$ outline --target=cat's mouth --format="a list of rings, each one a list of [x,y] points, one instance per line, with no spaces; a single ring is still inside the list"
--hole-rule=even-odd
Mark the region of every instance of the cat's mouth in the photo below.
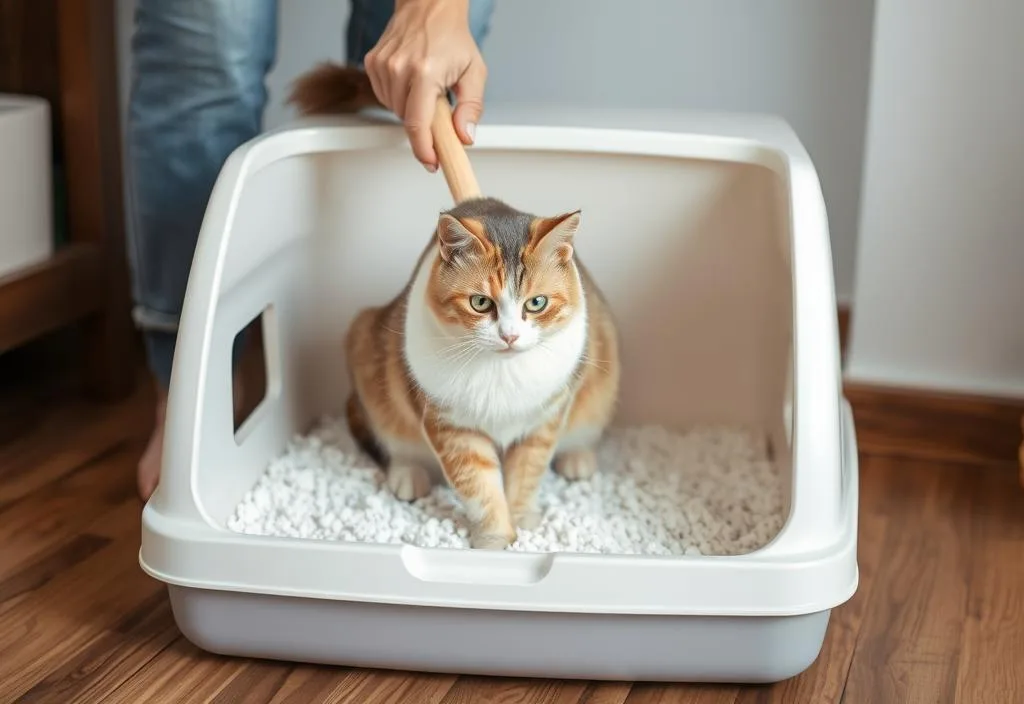
[[[496,354],[508,356],[513,356],[524,352],[528,349],[527,347],[507,346],[497,347],[494,350]]]

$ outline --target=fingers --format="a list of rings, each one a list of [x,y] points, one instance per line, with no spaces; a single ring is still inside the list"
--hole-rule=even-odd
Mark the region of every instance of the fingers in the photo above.
[[[388,78],[384,65],[388,58],[385,52],[386,48],[383,43],[379,43],[368,52],[364,59],[364,66],[376,98],[386,107],[390,108],[390,94]]]
[[[399,118],[404,120],[406,109],[407,97],[409,93],[410,76],[405,64],[401,57],[394,56],[389,59],[386,73],[387,77],[387,87],[389,100],[386,104]]]
[[[475,130],[483,112],[484,91],[487,78],[487,69],[478,51],[472,51],[456,59],[444,56],[413,59],[400,44],[384,38],[365,56],[364,65],[375,95],[380,102],[402,120],[415,158],[433,173],[439,167],[431,133],[431,125],[438,98],[450,84],[458,100],[453,116],[455,130],[463,144],[472,145],[475,140]]]
[[[467,145],[473,144],[475,137],[475,131],[483,112],[483,103],[485,87],[487,76],[487,70],[482,58],[477,58],[471,62],[454,88],[458,102],[453,114],[455,128],[462,142]]]
[[[437,97],[442,93],[440,76],[436,75],[436,62],[427,60],[411,63],[399,52],[392,52],[388,44],[381,42],[365,56],[364,64],[375,94],[382,104],[402,120],[416,159],[421,162],[428,171],[435,172],[438,166],[430,129]]]
[[[437,99],[443,92],[436,80],[417,74],[413,79],[405,104],[404,124],[414,155],[430,172],[437,171],[437,158],[433,145],[431,130],[431,123],[435,112]]]

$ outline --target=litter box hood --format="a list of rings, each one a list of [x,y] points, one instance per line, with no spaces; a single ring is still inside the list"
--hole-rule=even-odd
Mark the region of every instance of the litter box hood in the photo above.
[[[823,199],[812,161],[788,125],[773,117],[665,112],[489,109],[470,154],[484,191],[537,214],[583,209],[577,250],[604,290],[620,323],[623,340],[623,390],[617,422],[670,425],[725,422],[762,428],[785,475],[788,520],[773,541],[755,552],[739,556],[647,557],[584,554],[495,553],[263,537],[233,533],[224,526],[229,513],[288,441],[324,415],[340,413],[348,391],[341,341],[355,310],[387,300],[404,284],[441,210],[452,203],[443,179],[415,164],[400,126],[373,116],[300,121],[239,147],[224,166],[209,203],[192,269],[172,372],[163,478],[144,511],[140,563],[149,574],[176,587],[383,604],[617,614],[784,616],[825,612],[848,599],[856,589],[857,463],[852,421],[842,396],[829,234]],[[265,399],[235,433],[231,407],[231,344],[238,331],[261,316],[266,350],[268,387]]]

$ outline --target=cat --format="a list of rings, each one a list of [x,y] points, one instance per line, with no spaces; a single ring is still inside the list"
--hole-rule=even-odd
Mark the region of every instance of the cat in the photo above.
[[[620,380],[619,335],[607,302],[576,254],[574,242],[581,223],[580,210],[549,217],[531,215],[494,198],[476,198],[443,211],[404,288],[388,304],[359,311],[346,333],[344,347],[353,391],[346,405],[347,422],[359,445],[385,469],[387,487],[401,500],[412,501],[428,494],[436,477],[442,474],[459,499],[469,522],[471,548],[502,550],[516,541],[518,528],[530,529],[539,526],[538,487],[549,466],[568,479],[588,479],[597,469],[596,448],[615,412]],[[299,104],[322,106],[332,102],[324,97]]]

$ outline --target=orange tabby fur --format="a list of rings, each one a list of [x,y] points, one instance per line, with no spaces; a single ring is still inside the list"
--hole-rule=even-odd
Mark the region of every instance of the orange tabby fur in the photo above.
[[[588,479],[597,468],[592,444],[554,455],[558,440],[580,428],[605,428],[612,419],[620,377],[617,334],[609,309],[587,270],[572,257],[569,270],[577,270],[587,297],[588,332],[585,352],[569,386],[552,403],[564,409],[501,453],[491,438],[475,428],[458,427],[444,421],[442,407],[419,390],[409,372],[402,345],[402,332],[411,282],[388,305],[362,310],[350,327],[344,344],[355,392],[349,401],[349,425],[362,444],[380,457],[381,437],[389,444],[414,446],[425,439],[437,456],[448,482],[470,510],[474,547],[504,548],[516,539],[515,526],[534,528],[540,518],[535,502],[538,484],[553,458],[555,470],[570,479]],[[429,306],[440,319],[463,325],[469,324],[473,315],[460,292],[468,287],[464,283],[441,276],[442,258],[434,241],[423,254],[431,262]],[[538,318],[549,324],[557,324],[563,307],[555,302],[576,302],[581,292],[567,283],[556,266],[530,268],[532,252],[523,253],[528,289],[547,291],[553,302]],[[504,265],[501,250],[487,242],[484,263],[462,275],[471,279],[485,276],[493,296],[502,289]],[[400,498],[408,500],[424,495],[430,487],[400,480],[390,486]],[[535,231],[548,221],[537,219],[534,224]],[[479,225],[469,220],[467,229],[478,229]]]

